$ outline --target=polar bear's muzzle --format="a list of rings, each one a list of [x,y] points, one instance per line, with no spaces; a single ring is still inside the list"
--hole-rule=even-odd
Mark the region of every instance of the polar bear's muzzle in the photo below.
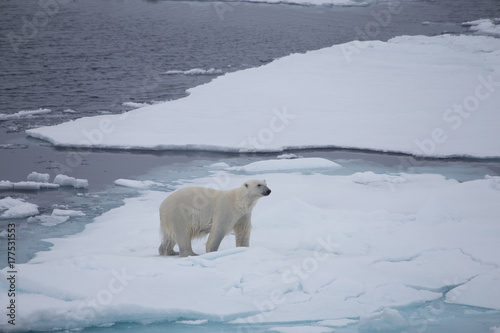
[[[266,187],[266,188],[263,192],[262,194],[265,196],[268,196],[271,192],[271,190],[270,189]]]

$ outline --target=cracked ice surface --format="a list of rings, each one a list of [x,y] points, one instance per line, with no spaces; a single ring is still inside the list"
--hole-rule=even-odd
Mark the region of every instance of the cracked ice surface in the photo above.
[[[27,264],[19,265],[18,298],[24,309],[17,314],[18,329],[80,328],[123,321],[145,323],[169,320],[213,321],[240,324],[276,323],[276,331],[291,330],[280,326],[284,323],[305,322],[319,332],[327,328],[361,322],[360,328],[403,328],[411,324],[397,311],[402,306],[417,306],[436,300],[500,310],[500,258],[498,254],[500,247],[500,205],[499,176],[461,183],[435,174],[378,174],[367,172],[350,175],[335,175],[336,166],[329,172],[319,173],[279,171],[262,174],[247,174],[214,168],[210,177],[179,181],[178,187],[193,185],[234,188],[249,178],[265,178],[272,191],[271,195],[260,200],[253,212],[253,228],[250,248],[234,248],[234,235],[227,235],[217,253],[204,254],[204,240],[194,242],[194,250],[201,256],[184,258],[157,256],[159,219],[158,207],[168,193],[146,190],[139,197],[126,199],[125,204],[98,217],[79,234],[50,241],[55,244],[50,251],[40,252]],[[6,269],[0,272],[2,282],[6,280]]]

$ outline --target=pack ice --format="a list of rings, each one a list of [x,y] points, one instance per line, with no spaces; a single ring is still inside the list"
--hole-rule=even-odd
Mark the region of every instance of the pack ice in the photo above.
[[[139,197],[125,199],[124,205],[99,216],[78,235],[48,240],[54,244],[50,251],[39,252],[30,262],[18,266],[18,302],[23,308],[18,313],[16,330],[78,329],[122,322],[152,323],[168,321],[193,324],[215,322],[242,327],[273,327],[275,332],[330,332],[336,327],[358,324],[361,331],[398,331],[416,329],[440,322],[440,312],[423,313],[427,303],[437,301],[500,310],[500,226],[497,221],[500,214],[500,176],[461,182],[435,174],[382,174],[363,172],[340,175],[339,164],[305,158],[300,160],[300,168],[295,160],[284,160],[283,171],[277,170],[275,160],[261,162],[258,169],[271,171],[256,172],[253,168],[212,168],[208,177],[177,181],[175,187],[204,186],[225,189],[237,187],[248,178],[265,178],[274,192],[254,209],[250,248],[235,248],[234,234],[225,238],[218,252],[205,254],[204,239],[194,243],[194,250],[200,257],[158,257],[159,227],[158,206],[169,192],[144,190]],[[8,268],[0,272],[1,285],[4,290]],[[411,319],[400,310],[414,307]],[[1,330],[12,328],[2,322]],[[287,162],[291,162],[295,171],[290,171]]]

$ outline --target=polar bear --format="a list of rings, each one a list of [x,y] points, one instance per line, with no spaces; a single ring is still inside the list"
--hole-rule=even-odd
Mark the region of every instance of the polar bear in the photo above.
[[[217,251],[222,240],[232,229],[235,233],[236,239],[236,246],[249,246],[249,242],[251,227],[251,212],[258,199],[264,196],[268,196],[271,192],[267,185],[265,180],[249,180],[238,188],[225,191],[201,187],[188,187],[177,190],[166,198],[160,205],[160,229],[162,241],[158,250],[160,255],[174,255],[178,254],[182,257],[197,255],[193,252],[190,240],[210,234],[206,245],[206,253]],[[179,247],[179,253],[173,250],[176,242]]]

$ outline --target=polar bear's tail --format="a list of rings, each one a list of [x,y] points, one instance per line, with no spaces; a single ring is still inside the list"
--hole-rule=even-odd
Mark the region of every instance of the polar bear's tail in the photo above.
[[[173,250],[173,249],[176,244],[176,243],[173,239],[168,233],[163,226],[160,226],[160,231],[162,239],[161,243],[158,249],[159,255],[178,255],[179,253]]]

